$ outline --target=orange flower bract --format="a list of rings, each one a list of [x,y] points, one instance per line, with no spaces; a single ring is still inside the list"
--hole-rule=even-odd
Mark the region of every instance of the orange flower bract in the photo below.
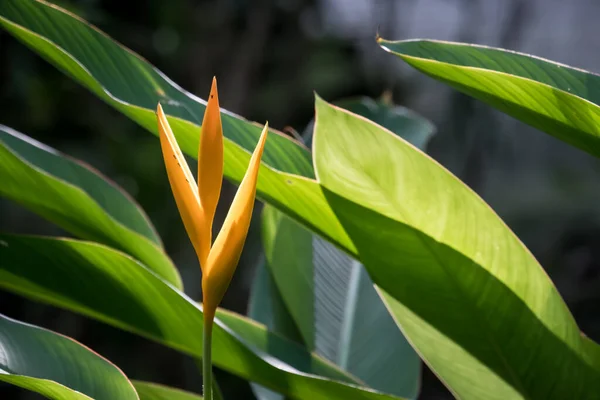
[[[218,99],[216,80],[214,78],[204,117],[198,157],[198,185],[195,181],[179,147],[160,104],[157,108],[158,125],[163,156],[172,191],[185,228],[197,254],[203,275],[203,309],[206,317],[212,321],[214,314],[228,287],[240,257],[249,227],[253,209],[260,163],[268,132],[268,123],[264,128],[250,161],[248,169],[239,187],[221,230],[212,246],[211,241],[212,224],[220,194],[223,171],[223,134]]]

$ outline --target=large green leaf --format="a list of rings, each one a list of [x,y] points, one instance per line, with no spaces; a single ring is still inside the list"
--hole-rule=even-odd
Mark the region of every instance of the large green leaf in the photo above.
[[[138,396],[132,384],[120,370],[108,361],[84,346],[65,336],[0,315],[0,380],[41,394],[48,398],[58,400],[137,400]]]
[[[377,390],[409,398],[416,398],[419,389],[420,367],[419,358],[404,338],[376,292],[363,266],[357,261],[316,236],[272,207],[266,206],[263,211],[263,238],[268,269],[273,278],[274,289],[263,292],[263,296],[273,296],[271,308],[278,313],[274,315],[275,329],[282,329],[282,314],[289,314],[294,326],[302,333],[302,341],[320,355],[333,362]],[[283,306],[276,307],[279,300]],[[257,286],[254,291],[263,289]]]
[[[441,166],[411,145],[371,122],[317,99],[317,111],[314,145],[316,170],[329,202],[357,247],[360,257],[406,336],[422,357],[460,399],[508,399],[517,398],[540,399],[593,398],[600,393],[600,370],[594,368],[593,355],[586,349],[577,325],[549,278],[531,254],[501,220],[478,196]]]
[[[153,133],[157,134],[155,107],[160,100],[168,117],[182,151],[193,157],[197,157],[200,127],[205,106],[202,100],[183,90],[146,61],[74,15],[56,6],[37,0],[2,0],[0,4],[0,26],[23,42],[102,99]],[[271,131],[264,151],[257,190],[258,197],[271,203],[353,254],[355,249],[328,205],[318,184],[313,180],[314,174],[310,152],[302,145],[275,131]],[[228,112],[223,112],[224,144],[224,176],[235,183],[241,181],[262,128]],[[157,141],[156,158],[162,158]]]
[[[370,386],[388,393],[416,398],[420,382],[420,361],[397,327],[375,290],[363,266],[357,261],[310,232],[268,204],[263,210],[263,240],[268,270],[259,269],[252,292],[250,316],[296,340],[300,336],[300,341],[321,355],[358,377]],[[350,98],[335,103],[340,106],[382,125],[420,148],[424,148],[435,130],[431,123],[410,110],[381,101],[365,98]],[[270,393],[266,394],[254,385],[260,399],[273,398]],[[312,137],[312,129],[304,135]],[[298,330],[302,335],[293,336]],[[263,303],[258,308],[254,303]]]
[[[162,248],[162,244],[152,225],[143,211],[126,193],[88,166],[5,126],[0,126],[0,195],[15,201],[80,237],[106,244],[126,252],[144,263],[162,277],[179,288],[183,287],[178,272]]]
[[[141,335],[196,357],[202,356],[202,312],[197,304],[136,261],[122,253],[98,244],[67,239],[56,239],[0,234],[0,287],[31,298],[78,312]],[[242,377],[256,382],[294,398],[329,399],[393,399],[394,397],[356,386],[360,382],[319,357],[312,355],[299,345],[269,332],[261,325],[230,312],[220,311],[213,336],[213,360],[216,365]]]
[[[537,57],[500,49],[474,45],[430,40],[411,40],[394,42],[380,39],[379,43],[384,49],[397,55],[409,64],[424,73],[485,102],[512,116],[596,156],[600,156],[600,76],[590,72],[560,64]]]
[[[199,395],[185,391],[173,388],[158,384],[139,381],[132,381],[133,384],[139,396],[140,400],[201,400],[204,398]]]

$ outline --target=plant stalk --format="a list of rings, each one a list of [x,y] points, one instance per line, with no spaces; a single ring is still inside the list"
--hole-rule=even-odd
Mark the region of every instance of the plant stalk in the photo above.
[[[203,375],[203,392],[204,400],[213,400],[212,381],[213,383],[212,374],[212,336],[213,318],[211,317],[205,311],[204,315],[203,330]]]

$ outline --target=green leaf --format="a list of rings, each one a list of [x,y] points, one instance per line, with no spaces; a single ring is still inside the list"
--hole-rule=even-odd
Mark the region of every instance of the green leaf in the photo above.
[[[411,40],[395,42],[379,39],[379,44],[386,50],[397,55],[410,65],[422,72],[488,104],[520,120],[552,135],[595,156],[600,156],[600,76],[590,72],[560,64],[537,57],[500,49],[466,44],[427,40]]]
[[[87,239],[97,241],[126,252],[144,263],[169,282],[181,289],[182,283],[177,270],[163,250],[162,245],[152,225],[143,211],[125,192],[90,167],[7,127],[0,124],[0,196],[6,197],[37,213],[75,235]]]
[[[192,393],[158,384],[133,380],[132,382],[139,396],[140,400],[203,400],[202,396]]]
[[[392,104],[390,100],[385,99],[385,94],[383,100],[377,100],[367,97],[348,98],[334,102],[335,105],[362,116],[388,129],[411,143],[423,150],[435,132],[435,126],[429,121],[413,111],[404,107]],[[314,119],[303,134],[306,145],[311,145],[314,125]]]
[[[472,191],[437,163],[414,147],[373,123],[317,99],[317,112],[314,144],[316,171],[329,202],[357,247],[360,258],[385,300],[390,311],[413,346],[456,396],[462,399],[494,399],[533,398],[538,399],[589,398],[600,392],[600,370],[594,368],[593,355],[586,351],[577,325],[549,278],[531,254],[490,208]]]
[[[252,291],[251,301],[259,300],[263,303],[259,308],[251,303],[249,316],[267,324],[272,330],[285,332],[290,339],[298,340],[298,336],[292,336],[299,328],[303,333],[300,341],[345,370],[360,378],[371,387],[393,394],[415,398],[419,390],[420,378],[420,361],[397,327],[375,290],[363,266],[358,262],[299,225],[271,206],[265,206],[263,210],[263,236],[268,272],[261,263]],[[424,148],[435,130],[431,123],[410,110],[368,98],[339,100],[336,104],[381,124],[420,148]],[[255,386],[259,398],[264,399],[266,395]]]
[[[197,157],[200,127],[205,106],[202,100],[183,90],[142,58],[79,18],[56,6],[40,1],[2,0],[0,4],[0,25],[13,35],[71,77],[89,89],[100,98],[151,132],[157,135],[157,123],[154,111],[158,102],[162,104],[182,151],[193,157]],[[314,174],[310,152],[301,144],[276,131],[271,131],[264,150],[257,188],[257,196],[277,207],[351,253],[355,253],[354,247],[329,207],[317,182],[313,180]],[[222,115],[224,134],[224,176],[234,182],[240,182],[247,168],[250,157],[261,131],[261,127],[225,111]],[[156,159],[162,158],[157,141]]]
[[[420,149],[424,149],[435,132],[435,126],[429,121],[413,111],[404,107],[386,103],[380,100],[376,101],[370,98],[363,97],[355,99],[347,99],[334,103],[338,106],[349,111],[362,116],[384,127]]]
[[[202,312],[197,304],[136,261],[122,253],[98,244],[67,239],[56,239],[0,234],[0,287],[36,300],[69,309],[143,336],[195,357],[202,356]],[[265,330],[264,326],[230,312],[219,311],[213,335],[213,361],[215,365],[246,379],[251,380],[294,398],[329,399],[363,398],[368,399],[393,399],[393,397],[355,386],[360,381],[320,358],[311,354],[297,344]]]
[[[273,207],[265,206],[262,213],[262,232],[266,266],[275,286],[274,291],[279,294],[283,304],[300,334],[301,340],[310,350],[315,349],[315,336],[316,322],[314,312],[316,306],[315,301],[313,263],[313,235],[283,215]],[[279,319],[283,318],[284,311],[279,311]],[[274,297],[272,301],[276,303],[278,298]]]
[[[131,383],[119,369],[104,358],[70,338],[39,327],[23,323],[0,315],[0,380],[38,393],[50,399],[63,400],[87,400],[91,399],[102,400],[137,400],[138,396]]]
[[[248,312],[248,316],[254,320],[264,324],[268,330],[278,334],[290,340],[306,345],[296,323],[290,313],[272,276],[271,269],[266,265],[267,261],[263,258],[258,264],[250,295]],[[264,400],[283,400],[284,396],[255,383],[251,383],[252,389],[257,399]],[[266,218],[266,214],[273,213],[277,211],[266,204],[263,209],[263,232],[265,232]],[[312,296],[306,296],[302,293],[303,298],[310,297],[310,303],[312,306]],[[301,283],[298,287],[302,288],[304,287]],[[295,260],[292,256],[288,260]],[[294,273],[299,272],[295,268]]]
[[[318,354],[333,362],[375,389],[399,396],[415,398],[419,390],[420,366],[419,358],[404,338],[376,292],[366,272],[360,263],[308,231],[272,207],[265,206],[263,213],[263,238],[268,267],[275,283],[275,290],[281,294],[281,301],[296,326],[302,331],[310,332],[308,337],[303,336],[304,342]],[[273,302],[279,300],[274,296]]]
[[[254,320],[264,324],[268,330],[294,341],[304,344],[302,337],[293,319],[290,315],[283,301],[281,294],[274,281],[270,270],[266,265],[266,260],[262,259],[257,266],[257,267],[251,290],[248,309],[248,316]]]

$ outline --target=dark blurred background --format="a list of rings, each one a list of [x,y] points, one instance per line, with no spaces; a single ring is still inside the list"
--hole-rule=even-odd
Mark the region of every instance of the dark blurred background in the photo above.
[[[218,1],[160,0],[65,0],[54,2],[75,12],[149,60],[185,89],[205,98],[213,75],[218,75],[221,106],[257,122],[269,121],[278,130],[288,126],[302,132],[313,115],[313,90],[329,101],[360,95],[378,97],[390,90],[396,103],[414,109],[437,124],[438,133],[429,146],[429,152],[482,196],[499,213],[547,269],[585,334],[600,341],[600,161],[417,73],[375,45],[375,34],[391,39],[430,38],[470,42],[523,51],[600,73],[600,24],[600,3],[594,0],[318,0],[224,0]],[[153,220],[182,275],[188,294],[199,300],[200,272],[171,195],[156,139],[58,71],[4,32],[0,32],[0,122],[93,165],[132,194]],[[200,392],[201,384],[197,366],[190,358],[138,337],[72,313],[31,302],[0,291],[0,313],[72,336],[118,364],[131,378],[149,380]],[[238,271],[222,306],[245,314],[250,285],[260,250],[259,224],[254,223]],[[0,199],[0,231],[62,235],[67,234],[17,205]],[[216,372],[227,398],[252,398],[248,384],[222,371]],[[421,399],[452,398],[431,373],[425,370]],[[0,399],[35,399],[37,395],[0,385]],[[223,196],[230,199],[236,188],[226,184]],[[228,205],[222,202],[217,219],[222,220]]]

